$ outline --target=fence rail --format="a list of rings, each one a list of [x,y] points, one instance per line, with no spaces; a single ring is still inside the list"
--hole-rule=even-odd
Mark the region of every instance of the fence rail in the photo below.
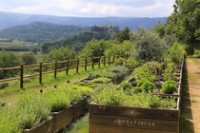
[[[99,67],[101,67],[101,65],[106,66],[107,63],[109,65],[115,63],[116,59],[120,58],[118,57],[128,58],[129,55],[115,55],[113,56],[109,56],[93,57],[89,57],[73,59],[61,61],[57,61],[48,63],[41,63],[29,65],[22,65],[14,67],[0,68],[0,72],[14,71],[18,71],[19,73],[19,77],[13,77],[2,79],[0,79],[0,83],[3,82],[18,80],[20,81],[20,88],[23,88],[24,86],[24,79],[27,78],[39,77],[39,83],[42,84],[43,75],[51,73],[54,73],[54,78],[57,78],[57,73],[59,72],[66,71],[66,75],[68,75],[70,69],[75,69],[77,74],[78,72],[79,74],[79,68],[84,68],[84,69],[86,72],[89,66],[90,66],[93,70],[96,64]],[[38,73],[33,73],[25,75],[24,72],[26,69],[30,69],[33,68],[37,69]],[[48,70],[44,71],[44,68],[48,66],[48,65],[52,65],[53,67],[53,69]]]

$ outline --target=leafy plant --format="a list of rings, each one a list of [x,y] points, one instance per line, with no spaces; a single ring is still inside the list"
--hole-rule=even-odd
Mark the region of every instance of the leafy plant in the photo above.
[[[65,89],[55,89],[57,90],[52,90],[46,93],[45,92],[45,96],[44,94],[46,101],[47,99],[47,102],[50,107],[52,112],[56,112],[66,109],[70,106],[70,101],[67,94]]]
[[[124,91],[128,94],[131,94],[132,92],[133,87],[131,83],[127,82],[123,82],[121,85],[121,87],[123,90]]]
[[[9,83],[1,83],[0,85],[0,89],[3,89],[9,86]]]
[[[13,108],[3,108],[1,109],[0,107],[0,131],[4,133],[21,133],[21,128],[19,122],[20,119],[17,117],[15,108],[11,107]]]
[[[172,62],[171,63],[167,63],[167,65],[164,71],[164,75],[162,76],[164,76],[164,80],[174,80],[175,78],[174,74],[176,70],[176,64]]]
[[[141,88],[142,91],[145,92],[152,92],[156,87],[154,83],[145,78],[143,78],[139,80],[137,84],[138,87]],[[139,89],[138,91],[140,91]]]
[[[19,122],[21,126],[21,128],[25,129],[29,129],[43,121],[47,119],[49,114],[50,114],[50,108],[45,100],[42,95],[26,95],[22,97],[21,97],[19,101],[17,101],[16,108],[17,112],[17,116],[20,120]]]
[[[96,84],[101,83],[107,83],[111,82],[111,79],[107,78],[99,77],[100,78],[96,78],[91,81],[91,83],[98,83]]]
[[[128,73],[128,69],[124,66],[114,66],[115,67],[111,67],[109,70],[114,73],[115,73],[119,76],[120,76],[124,75]]]
[[[151,81],[157,80],[159,78],[159,74],[161,70],[161,66],[162,66],[160,63],[156,62],[148,62],[139,67],[135,69],[133,73],[136,79],[136,80],[140,80],[141,78],[145,78]]]
[[[165,81],[162,86],[161,92],[167,94],[172,94],[176,91],[177,87],[176,86],[176,82],[172,80],[167,80],[169,81]]]

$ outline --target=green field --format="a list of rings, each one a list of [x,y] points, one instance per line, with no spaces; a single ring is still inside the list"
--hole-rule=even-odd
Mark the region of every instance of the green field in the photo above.
[[[20,53],[21,52],[33,51],[34,49],[38,49],[40,48],[38,44],[36,43],[28,42],[24,42],[15,40],[11,40],[13,41],[7,42],[0,41],[0,50],[11,51]],[[2,37],[0,40],[3,40]]]

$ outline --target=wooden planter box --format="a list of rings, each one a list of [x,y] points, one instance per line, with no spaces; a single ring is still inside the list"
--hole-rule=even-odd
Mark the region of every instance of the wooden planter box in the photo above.
[[[25,129],[21,132],[24,133],[52,133],[52,123],[53,125],[52,117],[49,117],[49,119],[45,121],[44,121],[38,125],[30,129]]]
[[[72,107],[71,107],[67,109],[59,112],[54,112],[52,113],[53,119],[53,128],[52,126],[53,132],[57,132],[61,130],[70,125],[73,120],[73,111]]]
[[[179,105],[179,99],[178,97],[177,104],[177,109],[171,110],[160,109],[140,108],[131,107],[119,106],[112,106],[102,105],[90,104],[89,114],[89,132],[92,133],[125,133],[123,132],[130,133],[179,133],[179,118],[180,114]]]
[[[89,109],[88,105],[87,100],[89,97],[87,96],[86,95],[83,99],[72,105],[73,111],[73,119],[75,120],[79,118],[81,116],[87,113],[88,111],[88,107]]]

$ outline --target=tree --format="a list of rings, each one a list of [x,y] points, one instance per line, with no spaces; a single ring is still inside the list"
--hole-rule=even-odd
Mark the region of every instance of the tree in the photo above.
[[[77,54],[73,48],[67,47],[61,47],[57,49],[52,49],[44,58],[45,61],[53,61],[51,60],[62,61],[68,59],[72,59],[76,57]]]
[[[200,43],[200,9],[199,0],[176,0],[175,4],[174,5],[174,12],[169,18],[165,26],[165,30],[166,34],[175,34],[179,41],[182,41],[188,44],[189,48],[189,53],[192,54],[194,50],[194,48],[198,48]]]
[[[166,48],[167,47],[165,42],[159,37],[159,35],[154,32],[151,31],[146,29],[138,29],[138,31],[132,36],[134,42],[135,40],[136,44],[136,49],[135,54],[136,58],[146,60],[153,60],[160,61],[162,58]]]
[[[86,43],[86,44],[80,55],[83,56],[90,56],[94,57],[103,56],[106,49],[109,48],[109,41],[102,40],[98,41],[100,40],[94,40],[94,39],[90,41]]]
[[[130,38],[130,31],[128,27],[126,27],[126,28],[118,33],[117,37],[117,41],[121,43],[122,42],[125,40],[129,40]]]
[[[20,65],[20,61],[21,62],[19,57],[16,55],[10,52],[7,52],[3,51],[1,52],[0,53],[0,68],[12,67]],[[14,75],[18,72],[16,71],[12,70],[14,71],[0,71],[0,79],[3,78],[9,77]]]
[[[160,23],[160,20],[154,28],[154,31],[158,33],[161,38],[164,37],[165,34],[164,25]]]
[[[26,65],[35,64],[37,61],[33,53],[26,53],[21,56],[22,60],[22,62]]]

